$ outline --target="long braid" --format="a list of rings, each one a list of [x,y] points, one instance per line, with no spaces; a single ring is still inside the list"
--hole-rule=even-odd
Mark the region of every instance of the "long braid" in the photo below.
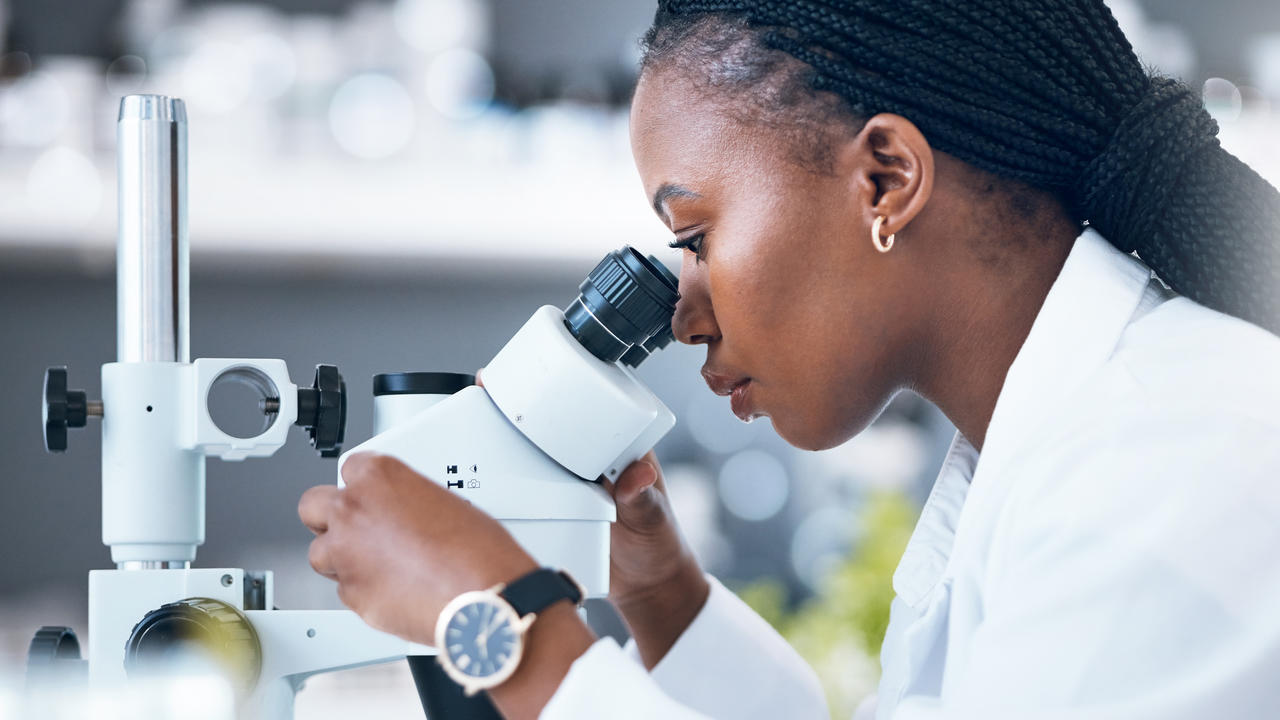
[[[1194,92],[1175,80],[1147,75],[1104,0],[662,0],[647,39],[646,66],[681,51],[682,41],[662,42],[672,32],[689,41],[691,22],[738,23],[756,38],[761,53],[780,51],[804,64],[809,87],[840,97],[848,114],[863,118],[888,111],[911,119],[935,147],[989,173],[1051,191],[1064,198],[1077,219],[1094,226],[1123,252],[1135,252],[1171,287],[1192,299],[1280,334],[1280,193],[1218,144],[1216,125]]]

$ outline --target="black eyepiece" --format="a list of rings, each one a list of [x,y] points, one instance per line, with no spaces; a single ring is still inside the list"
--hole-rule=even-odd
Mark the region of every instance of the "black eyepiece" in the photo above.
[[[629,246],[607,255],[580,285],[580,295],[564,310],[566,327],[589,352],[607,362],[616,362],[633,346],[639,346],[669,326],[679,297],[676,278],[656,258],[644,256]]]
[[[669,323],[641,344],[633,345],[621,358],[621,363],[632,368],[637,367],[653,354],[669,345],[674,339],[673,327]]]

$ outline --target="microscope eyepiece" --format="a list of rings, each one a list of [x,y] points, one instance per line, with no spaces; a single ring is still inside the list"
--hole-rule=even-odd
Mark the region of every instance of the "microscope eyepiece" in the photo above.
[[[580,285],[580,293],[564,312],[566,326],[584,347],[594,355],[607,362],[616,362],[633,346],[640,345],[669,326],[679,297],[676,278],[656,258],[644,256],[629,246],[607,255]]]
[[[624,353],[620,361],[624,365],[633,368],[637,367],[653,354],[669,345],[674,339],[674,334],[670,321],[653,335],[642,343],[637,343]]]

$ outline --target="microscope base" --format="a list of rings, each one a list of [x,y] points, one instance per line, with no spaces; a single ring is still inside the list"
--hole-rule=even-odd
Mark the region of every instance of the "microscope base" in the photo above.
[[[309,675],[398,660],[408,655],[433,655],[435,650],[370,628],[352,611],[252,609],[254,605],[269,609],[273,598],[271,573],[247,575],[242,569],[210,569],[132,570],[99,570],[90,572],[89,621],[89,686],[111,688],[129,681],[125,665],[126,647],[134,627],[151,611],[173,602],[190,598],[207,598],[220,601],[243,612],[256,635],[261,649],[261,670],[252,691],[239,703],[239,716],[248,720],[292,720],[294,695]],[[249,583],[250,609],[246,609],[246,577]]]

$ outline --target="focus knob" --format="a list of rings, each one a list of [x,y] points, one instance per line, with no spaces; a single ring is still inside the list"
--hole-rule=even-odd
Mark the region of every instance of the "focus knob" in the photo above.
[[[100,403],[89,403],[84,390],[69,390],[67,370],[65,366],[47,368],[44,376],[42,417],[44,439],[46,450],[54,453],[66,451],[68,443],[67,428],[84,428],[90,415],[101,416],[102,410]]]
[[[28,683],[64,683],[74,679],[83,680],[87,674],[87,661],[81,659],[80,645],[72,628],[60,626],[43,626],[34,636],[28,648]]]
[[[262,657],[260,641],[252,625],[240,610],[224,602],[207,598],[190,598],[167,604],[149,613],[134,627],[126,644],[125,669],[130,675],[188,671],[192,664],[210,667],[227,677],[241,697],[254,689],[261,669]]]
[[[337,457],[341,452],[341,447],[344,440],[347,408],[346,385],[335,365],[320,364],[316,366],[316,373],[312,388],[298,388],[298,412],[295,424],[306,429],[312,445],[324,457]]]

